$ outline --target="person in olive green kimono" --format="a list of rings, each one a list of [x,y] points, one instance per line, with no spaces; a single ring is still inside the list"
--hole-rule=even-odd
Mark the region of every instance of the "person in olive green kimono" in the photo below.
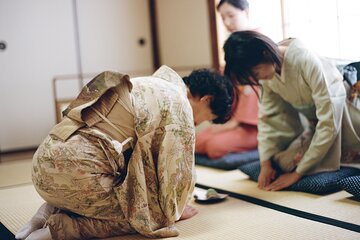
[[[342,76],[334,64],[328,59],[318,56],[305,47],[298,39],[287,39],[277,44],[267,37],[257,32],[251,31],[234,32],[224,44],[225,58],[226,63],[225,70],[226,75],[244,85],[261,85],[262,91],[259,112],[258,136],[261,170],[258,179],[258,188],[273,191],[280,190],[292,185],[300,180],[302,176],[327,171],[335,171],[339,169],[341,162],[353,162],[360,159],[360,110],[356,108],[348,101]],[[304,130],[299,118],[299,113],[303,114],[309,122],[309,129]],[[274,165],[280,168],[281,172],[276,172]]]
[[[80,94],[64,112],[64,119],[54,127],[36,152],[33,159],[32,176],[34,186],[40,195],[46,202],[28,224],[18,231],[16,239],[79,239],[102,238],[133,233],[139,233],[148,237],[173,237],[179,234],[175,225],[176,221],[189,218],[198,212],[187,204],[191,198],[195,183],[194,150],[195,126],[205,120],[223,123],[229,118],[234,95],[234,88],[231,81],[215,72],[207,70],[197,70],[182,79],[177,73],[167,66],[163,66],[151,76],[134,78],[115,72],[102,72],[84,87]]]

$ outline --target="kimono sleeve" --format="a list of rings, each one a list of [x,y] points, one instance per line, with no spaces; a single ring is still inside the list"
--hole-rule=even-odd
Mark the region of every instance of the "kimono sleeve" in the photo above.
[[[175,222],[180,218],[190,198],[194,188],[195,182],[194,151],[194,145],[195,133],[194,128],[192,128],[176,124],[172,124],[165,127],[162,140],[160,144],[160,149],[157,161],[158,162],[157,171],[159,182],[159,198],[160,206],[164,214],[170,222]]]
[[[173,237],[179,234],[177,229],[174,224],[180,217],[193,191],[195,183],[194,152],[194,140],[195,130],[176,124],[168,124],[164,126],[157,126],[153,131],[146,134],[138,139],[128,164],[128,169],[126,177],[123,183],[114,189],[125,217],[135,231],[145,236],[153,238],[158,237]],[[167,121],[171,119],[164,117]]]
[[[294,139],[297,136],[303,131],[303,128],[300,121],[298,112],[278,94],[273,91],[266,83],[263,83],[261,101],[260,99],[258,130],[259,128],[258,139],[259,143],[258,147],[260,155],[260,161],[264,161],[268,160],[277,153],[287,148],[287,147]]]
[[[321,62],[319,58],[309,52],[304,58],[303,56],[304,62],[300,65],[303,77],[312,90],[312,96],[316,109],[316,114],[318,121],[313,138],[308,149],[305,153],[296,170],[299,174],[305,174],[309,172],[319,164],[332,146],[341,129],[341,120],[346,97],[345,89],[342,82],[340,73],[330,63],[325,61]]]

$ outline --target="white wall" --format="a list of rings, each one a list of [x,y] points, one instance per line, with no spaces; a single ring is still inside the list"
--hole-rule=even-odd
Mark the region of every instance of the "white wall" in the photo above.
[[[156,0],[157,8],[158,35],[160,52],[160,62],[174,68],[176,70],[181,74],[186,74],[194,68],[199,67],[211,67],[212,63],[210,31],[208,9],[207,0]]]
[[[0,53],[0,151],[35,146],[44,138],[55,121],[54,104],[52,100],[52,94],[51,81],[53,76],[59,74],[71,74],[76,73],[74,34],[71,0],[59,0],[55,1],[39,0],[24,1],[20,0],[0,0],[0,41],[7,41],[7,48]]]
[[[78,0],[78,8],[81,56],[83,72],[89,73],[94,72],[100,72],[106,70],[112,70],[130,72],[135,71],[149,74],[153,72],[150,23],[148,0]],[[140,46],[138,42],[141,37],[145,40],[145,46]]]
[[[81,65],[78,64],[74,18],[75,0],[0,0],[0,41],[6,41],[8,46],[4,51],[0,51],[0,151],[9,151],[36,147],[44,138],[55,123],[55,111],[52,88],[52,78],[59,75],[78,74],[81,68],[84,73],[94,73],[106,70],[152,72],[152,61],[149,14],[149,7],[146,0],[77,0],[80,36]],[[59,86],[62,96],[73,95],[80,90],[77,79],[70,81],[64,81],[63,86]],[[146,39],[146,43],[143,47],[137,43],[140,37]]]
[[[147,75],[153,73],[152,44],[148,0],[4,0],[0,0],[0,41],[6,41],[8,45],[7,49],[0,52],[0,152],[4,152],[37,147],[55,124],[55,107],[52,80],[55,76],[61,79],[66,75],[75,75],[68,80],[57,80],[57,94],[59,99],[75,97],[80,89],[80,82],[76,77],[80,72],[87,74],[84,83],[97,73],[107,70],[114,70],[128,73],[132,76]],[[156,0],[158,17],[159,43],[161,64],[167,64],[183,75],[198,67],[211,67],[211,44],[207,0]],[[142,37],[146,44],[141,46],[138,41]]]

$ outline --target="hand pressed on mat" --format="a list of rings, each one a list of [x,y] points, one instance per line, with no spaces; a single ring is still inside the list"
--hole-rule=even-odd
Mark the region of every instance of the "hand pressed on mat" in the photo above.
[[[261,168],[260,173],[258,179],[258,188],[263,189],[264,189],[275,179],[276,175],[276,171],[271,165],[271,161],[269,160],[261,163]]]
[[[261,168],[260,173],[258,179],[258,188],[268,191],[276,191],[281,190],[294,184],[299,181],[302,177],[302,175],[296,172],[286,173],[282,174],[278,177],[276,179],[276,174],[277,174],[276,170],[272,167],[271,162],[272,161],[265,161],[261,163]]]
[[[264,188],[264,190],[269,191],[276,191],[281,190],[294,184],[300,180],[302,176],[302,175],[296,172],[292,172],[290,173],[285,173],[281,175],[274,181],[271,184]]]

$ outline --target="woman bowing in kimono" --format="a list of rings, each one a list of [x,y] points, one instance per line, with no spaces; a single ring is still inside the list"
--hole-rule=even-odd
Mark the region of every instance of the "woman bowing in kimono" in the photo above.
[[[258,179],[258,188],[273,191],[284,189],[300,180],[302,176],[325,171],[334,171],[338,170],[342,161],[350,162],[359,159],[360,145],[360,110],[356,108],[348,101],[342,76],[335,66],[328,60],[318,56],[303,46],[299,39],[288,39],[276,44],[269,38],[257,32],[251,31],[234,32],[224,44],[225,58],[226,63],[225,74],[243,84],[262,86],[262,93],[259,111],[258,135],[261,170]],[[304,130],[299,118],[299,113],[303,114],[309,122],[309,129]],[[275,171],[274,164],[281,169],[280,175]]]
[[[169,67],[163,66],[151,76],[133,78],[114,72],[103,72],[86,85],[78,96],[63,113],[65,118],[54,127],[36,152],[33,159],[32,178],[36,190],[46,202],[28,224],[15,235],[19,239],[80,239],[103,238],[131,233],[139,233],[148,237],[168,237],[177,236],[178,232],[174,224],[178,220],[189,218],[196,214],[196,210],[187,205],[193,191],[195,182],[194,161],[194,147],[195,125],[207,120],[217,122],[225,122],[230,116],[234,88],[228,79],[208,70],[198,70],[183,79]]]

